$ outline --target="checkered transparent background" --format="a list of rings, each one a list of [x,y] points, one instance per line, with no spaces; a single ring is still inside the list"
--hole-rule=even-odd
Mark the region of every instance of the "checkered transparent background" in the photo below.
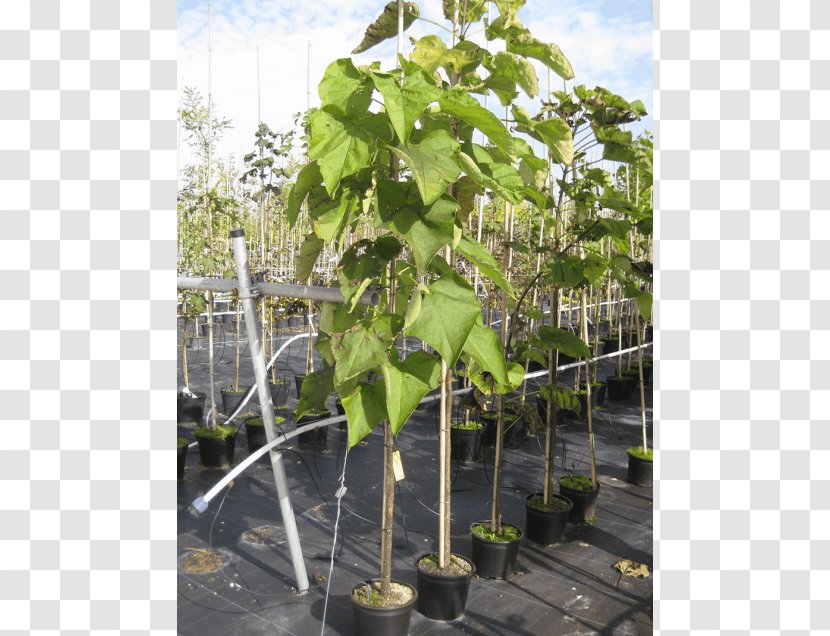
[[[0,40],[0,466],[0,633],[41,634],[59,630],[168,633],[175,629],[174,338],[176,33],[174,0],[33,0],[3,3]],[[655,3],[655,127],[658,149],[656,411],[655,626],[659,633],[768,631],[795,634],[830,630],[830,379],[830,0],[669,0]]]
[[[176,1],[33,0],[3,2],[0,24],[0,450],[0,632],[25,634],[109,632],[171,634],[176,629],[174,420],[175,359]]]
[[[655,5],[655,111],[658,158],[657,355],[656,445],[659,449],[655,506],[655,627],[663,634],[698,632],[746,634],[757,631],[797,634],[830,630],[830,412],[830,332],[830,88],[830,2],[823,0],[694,0],[690,3],[671,0]]]

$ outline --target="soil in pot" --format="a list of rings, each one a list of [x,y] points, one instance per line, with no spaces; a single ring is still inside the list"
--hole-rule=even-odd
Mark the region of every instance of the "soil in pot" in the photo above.
[[[502,523],[502,531],[498,533],[492,533],[489,522],[481,522],[471,525],[472,547],[472,559],[475,564],[478,575],[483,578],[505,579],[515,571],[515,563],[523,532],[517,527],[506,523]]]
[[[243,421],[245,426],[249,453],[253,453],[267,443],[267,436],[261,415],[247,418]],[[283,416],[275,414],[275,423],[278,428],[286,420]]]
[[[625,401],[630,396],[629,384],[628,380],[622,376],[610,376],[606,378],[607,390],[607,396],[610,401]]]
[[[356,585],[350,594],[353,613],[353,633],[359,636],[405,636],[408,632],[412,611],[418,599],[418,593],[414,587],[406,583],[391,581],[391,597],[385,601],[380,594],[380,583],[377,579]]]
[[[297,437],[301,444],[307,444],[324,446],[327,440],[328,426],[323,426],[301,434]],[[331,413],[328,411],[315,412],[307,413],[297,420],[296,424],[298,428],[303,425],[330,417]]]
[[[223,389],[221,392],[223,407],[223,412],[229,415],[236,409],[242,400],[246,392],[245,390],[240,389]]]
[[[460,617],[464,612],[471,578],[476,572],[474,562],[453,553],[450,558],[449,566],[443,569],[438,567],[438,556],[434,554],[420,555],[416,560],[418,602],[416,607],[420,613],[429,618],[436,620],[450,621]]]
[[[207,427],[200,427],[196,429],[195,434],[199,448],[201,464],[207,468],[219,468],[227,466],[233,463],[237,429],[232,426],[217,425],[213,431]]]
[[[564,496],[552,494],[550,498],[550,504],[545,506],[542,493],[536,493],[527,496],[525,500],[526,516],[526,536],[529,540],[542,545],[551,545],[559,542],[564,531],[573,505],[571,501]]]
[[[628,468],[627,481],[635,485],[645,487],[651,487],[653,482],[653,449],[649,449],[644,453],[642,447],[638,446],[628,449]]]
[[[568,519],[575,524],[593,524],[596,519],[596,508],[599,490],[599,482],[595,489],[590,478],[583,475],[569,475],[559,479],[559,486],[560,494],[570,500],[573,505]]]
[[[472,420],[468,423],[458,422],[451,425],[450,435],[451,439],[451,456],[459,461],[467,463],[475,462],[481,459],[481,451],[482,449],[481,438],[484,425],[478,422]]]
[[[177,476],[178,480],[182,480],[184,476],[186,464],[186,460],[189,442],[186,438],[179,437],[177,440]]]
[[[204,412],[205,396],[188,395],[179,393],[177,401],[177,416],[178,422],[182,423],[186,422],[201,423],[203,418]]]

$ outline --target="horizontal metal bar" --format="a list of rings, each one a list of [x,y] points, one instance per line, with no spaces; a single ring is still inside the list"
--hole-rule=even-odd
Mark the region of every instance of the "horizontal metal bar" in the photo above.
[[[320,302],[344,303],[345,301],[339,288],[315,286],[270,283],[260,282],[252,286],[262,295],[281,297],[307,299]],[[179,276],[177,280],[177,288],[225,293],[234,292],[239,286],[239,281],[235,279],[220,279],[201,277],[185,277]],[[366,290],[357,301],[358,304],[369,305],[377,304],[380,298],[380,293],[376,290]]]

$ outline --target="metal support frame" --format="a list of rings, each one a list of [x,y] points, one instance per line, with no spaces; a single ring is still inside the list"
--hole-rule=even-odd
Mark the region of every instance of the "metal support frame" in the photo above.
[[[238,229],[230,231],[230,236],[237,269],[238,283],[239,297],[241,301],[250,345],[251,357],[255,375],[263,422],[268,442],[274,441],[275,437],[274,429],[275,423],[274,409],[267,376],[266,366],[258,319],[256,313],[255,297],[260,294],[257,287],[252,284],[247,257],[244,230]],[[270,455],[279,502],[298,589],[299,593],[304,593],[310,588],[290,496],[282,453],[275,449]]]
[[[321,302],[327,302],[344,303],[345,301],[339,288],[333,288],[318,286],[268,283],[262,282],[252,283],[249,278],[247,285],[250,290],[257,295],[306,299]],[[177,288],[224,293],[232,292],[241,289],[240,280],[179,276],[177,280]],[[356,302],[360,304],[369,305],[377,304],[380,298],[380,291],[371,289],[364,292]]]

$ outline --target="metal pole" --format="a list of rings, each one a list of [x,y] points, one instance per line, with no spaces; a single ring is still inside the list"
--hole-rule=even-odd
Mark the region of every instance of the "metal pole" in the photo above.
[[[230,231],[230,235],[239,281],[239,298],[242,303],[261,408],[263,422],[268,442],[275,440],[274,430],[275,422],[272,398],[268,384],[266,365],[259,329],[245,243],[244,230],[237,229]],[[308,590],[309,584],[289,492],[282,453],[274,450],[270,455],[280,507],[299,592],[303,593]]]
[[[339,288],[331,287],[271,283],[261,282],[253,284],[249,282],[249,286],[259,294],[271,296],[308,299],[320,302],[327,302],[344,303],[345,301]],[[238,280],[198,277],[178,276],[177,281],[177,289],[186,289],[229,293],[241,287]],[[367,290],[357,300],[358,304],[372,305],[377,304],[380,298],[380,293],[376,290]]]

